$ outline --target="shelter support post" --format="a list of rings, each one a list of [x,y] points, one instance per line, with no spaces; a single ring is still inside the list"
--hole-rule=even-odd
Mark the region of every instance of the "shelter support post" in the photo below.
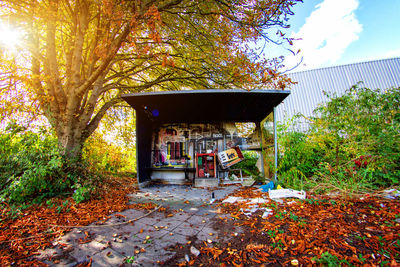
[[[137,157],[137,176],[139,184],[143,184],[148,181],[150,181],[151,153],[152,131],[152,124],[145,113],[141,111],[136,111],[136,132],[137,148],[136,152],[137,154],[136,159]]]
[[[263,147],[264,139],[262,131],[262,127],[263,122],[256,122],[256,129],[259,129],[260,141],[260,145],[261,151],[260,155],[261,159],[261,176],[264,177],[265,177],[265,168],[264,164],[265,160],[264,155],[264,149]]]
[[[277,136],[276,118],[276,107],[274,107],[273,112],[274,137],[274,168],[275,166],[274,175],[274,181],[276,184],[277,180],[277,176],[278,160],[278,153]]]

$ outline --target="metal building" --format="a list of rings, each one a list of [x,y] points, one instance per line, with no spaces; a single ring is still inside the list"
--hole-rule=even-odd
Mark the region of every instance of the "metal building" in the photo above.
[[[363,86],[372,89],[385,89],[395,87],[400,87],[400,58],[393,58],[350,64],[289,73],[288,76],[297,83],[291,87],[291,94],[276,108],[276,118],[278,122],[282,122],[286,119],[292,118],[296,114],[300,113],[308,117],[312,116],[313,111],[318,105],[327,101],[328,99],[324,93],[340,96],[354,85],[361,82]],[[297,130],[305,130],[309,127],[306,119],[300,118]]]

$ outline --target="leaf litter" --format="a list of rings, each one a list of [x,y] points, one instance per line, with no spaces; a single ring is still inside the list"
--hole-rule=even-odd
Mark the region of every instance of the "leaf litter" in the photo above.
[[[308,195],[308,199],[286,199],[280,203],[268,198],[268,193],[264,193],[253,187],[242,187],[224,199],[233,198],[242,200],[229,202],[219,201],[216,205],[221,214],[229,214],[229,216],[216,216],[214,227],[216,231],[230,238],[222,238],[209,242],[194,239],[188,244],[168,249],[176,252],[176,255],[163,264],[182,266],[188,265],[201,266],[242,266],[293,265],[330,264],[365,265],[374,266],[381,265],[396,266],[400,261],[400,209],[399,200],[382,198],[378,195],[365,195],[360,198],[351,199],[338,196],[330,196]],[[57,209],[65,199],[53,199],[55,206],[36,205],[24,210],[22,215],[14,219],[7,217],[8,208],[3,209],[0,218],[0,260],[3,265],[36,266],[46,265],[36,260],[32,260],[32,256],[40,249],[51,247],[52,240],[63,235],[71,229],[63,226],[87,225],[96,221],[106,221],[111,213],[119,212],[129,208],[148,210],[152,210],[157,206],[151,203],[135,204],[128,204],[129,199],[127,195],[136,189],[126,183],[122,183],[114,179],[109,187],[98,198],[76,205],[71,199],[61,214]],[[80,242],[85,242],[91,238],[88,234]],[[181,261],[186,255],[190,255],[188,261]]]
[[[339,195],[333,196],[308,195],[308,199],[287,199],[277,202],[268,198],[268,193],[264,193],[253,187],[242,187],[217,204],[219,211],[231,216],[215,216],[215,230],[220,231],[221,235],[228,235],[229,239],[222,239],[211,243],[198,241],[194,245],[201,253],[189,261],[182,261],[182,255],[190,253],[189,247],[183,248],[179,246],[176,250],[177,254],[166,263],[167,265],[192,266],[304,266],[319,264],[334,266],[340,265],[371,266],[385,265],[390,266],[397,266],[400,262],[400,209],[399,200],[386,199],[379,195],[364,195],[363,197],[350,199]],[[254,199],[261,199],[266,200],[255,203]],[[269,215],[265,216],[265,210],[270,210]],[[239,234],[235,231],[242,228]]]
[[[8,215],[11,209],[8,207],[3,208],[0,215],[0,259],[1,265],[7,266],[11,265],[24,266],[46,266],[46,264],[32,258],[38,251],[52,246],[52,242],[55,238],[63,236],[75,226],[81,226],[88,225],[97,221],[103,222],[107,220],[110,214],[132,208],[146,210],[151,210],[155,208],[155,205],[151,203],[135,204],[129,204],[129,196],[127,195],[138,189],[131,184],[136,184],[130,179],[115,177],[109,177],[97,197],[83,203],[75,204],[71,197],[65,199],[55,198],[50,201],[54,204],[49,206],[45,203],[38,205],[34,205],[22,211],[21,215],[11,219]],[[79,241],[83,243],[90,241],[90,236],[85,233],[85,238]],[[63,207],[62,211],[59,207]]]

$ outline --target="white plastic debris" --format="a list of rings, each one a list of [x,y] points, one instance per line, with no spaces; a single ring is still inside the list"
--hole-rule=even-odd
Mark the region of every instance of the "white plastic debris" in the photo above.
[[[271,199],[288,198],[292,197],[301,199],[305,199],[306,197],[306,192],[302,190],[303,191],[299,191],[291,189],[277,189],[273,190],[269,190],[269,196]]]
[[[193,255],[197,257],[198,256],[200,255],[200,251],[196,248],[193,246],[191,246],[190,251]]]
[[[394,200],[400,198],[400,191],[397,189],[391,188],[393,189],[389,189],[385,190],[383,194],[385,198]]]
[[[273,214],[273,210],[271,209],[265,209],[264,214],[263,212],[262,218],[264,219],[272,215]]]
[[[188,254],[185,254],[185,258],[186,262],[189,262],[190,260],[190,258]]]
[[[240,211],[245,215],[248,217],[250,216],[258,210],[259,210],[258,205],[251,206],[251,209],[249,209],[243,210],[241,207]]]
[[[254,198],[252,199],[251,199],[250,203],[255,203],[260,204],[265,203],[269,203],[270,201],[263,198]]]
[[[229,196],[228,198],[222,201],[222,203],[234,203],[243,201],[243,198],[241,197],[237,197]]]

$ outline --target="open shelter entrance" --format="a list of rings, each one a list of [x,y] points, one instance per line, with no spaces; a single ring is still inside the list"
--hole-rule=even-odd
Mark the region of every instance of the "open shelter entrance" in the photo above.
[[[239,154],[243,151],[255,151],[259,153],[261,158],[261,172],[264,177],[271,178],[270,170],[274,163],[275,151],[275,137],[274,108],[284,100],[290,93],[289,91],[265,90],[246,91],[242,90],[191,90],[189,91],[174,91],[128,94],[121,97],[136,110],[137,166],[138,182],[142,184],[156,180],[174,184],[193,183],[197,186],[218,186],[219,181],[227,176],[227,168],[221,164],[224,159],[218,158],[218,152],[227,151],[223,156],[227,161],[231,157],[238,157],[235,151]],[[240,135],[246,127],[251,122],[254,126],[247,136]],[[242,127],[238,127],[238,123],[242,123]]]

